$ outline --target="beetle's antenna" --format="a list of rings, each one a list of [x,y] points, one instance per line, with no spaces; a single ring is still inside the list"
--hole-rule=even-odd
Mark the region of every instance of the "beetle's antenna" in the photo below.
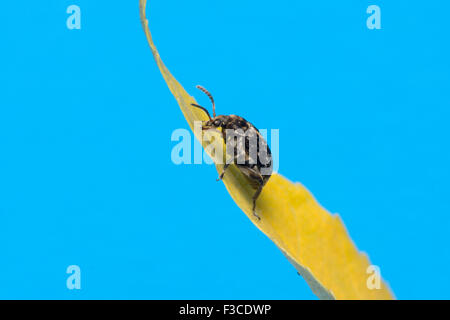
[[[209,91],[207,90],[203,87],[199,85],[197,85],[196,88],[197,88],[206,94],[210,99],[212,103],[213,111],[213,115],[214,119],[216,117],[215,110],[215,103],[213,98]]]
[[[199,105],[195,104],[191,104],[192,106],[202,109],[208,116],[211,121],[211,117],[207,109]]]

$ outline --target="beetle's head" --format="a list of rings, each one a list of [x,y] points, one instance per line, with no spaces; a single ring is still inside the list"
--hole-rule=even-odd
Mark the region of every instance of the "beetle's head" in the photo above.
[[[202,127],[203,130],[206,130],[220,128],[225,126],[226,122],[226,116],[220,115],[218,117],[212,118],[204,123]]]

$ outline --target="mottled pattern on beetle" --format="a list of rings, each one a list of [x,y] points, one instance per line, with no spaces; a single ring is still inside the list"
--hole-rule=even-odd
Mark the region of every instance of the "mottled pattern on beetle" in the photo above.
[[[271,152],[264,138],[257,128],[240,116],[234,115],[224,116],[226,115],[220,115],[205,122],[204,129],[215,128],[222,128],[223,138],[227,146],[227,153],[234,156],[232,163],[235,163],[247,177],[251,179],[255,188],[261,184],[265,185],[272,173],[272,159]],[[245,140],[245,147],[243,144]]]

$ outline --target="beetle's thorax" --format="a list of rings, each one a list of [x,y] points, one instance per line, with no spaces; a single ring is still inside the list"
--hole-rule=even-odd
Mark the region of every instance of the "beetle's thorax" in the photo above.
[[[242,117],[235,115],[219,115],[204,123],[206,124],[203,125],[208,128],[216,128],[231,129],[235,130],[239,129],[246,130],[252,125]]]

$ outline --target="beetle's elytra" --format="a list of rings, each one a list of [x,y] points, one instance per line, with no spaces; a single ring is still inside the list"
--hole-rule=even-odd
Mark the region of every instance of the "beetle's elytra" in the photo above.
[[[213,117],[211,117],[207,109],[197,104],[192,104],[192,106],[202,109],[208,116],[209,120],[204,122],[202,126],[202,130],[217,129],[221,129],[224,141],[227,145],[227,153],[229,150],[228,146],[232,144],[233,157],[231,162],[226,162],[220,175],[218,181],[222,179],[227,169],[231,163],[235,164],[240,171],[247,177],[250,184],[256,190],[253,196],[253,214],[259,221],[260,219],[256,212],[256,202],[263,188],[271,176],[272,172],[272,159],[271,152],[264,138],[260,133],[257,128],[240,116],[234,115],[215,115],[215,103],[211,94],[203,87],[198,85],[197,88],[204,92],[210,99],[212,103],[213,113]],[[243,138],[239,140],[246,143],[235,143],[235,138]]]

